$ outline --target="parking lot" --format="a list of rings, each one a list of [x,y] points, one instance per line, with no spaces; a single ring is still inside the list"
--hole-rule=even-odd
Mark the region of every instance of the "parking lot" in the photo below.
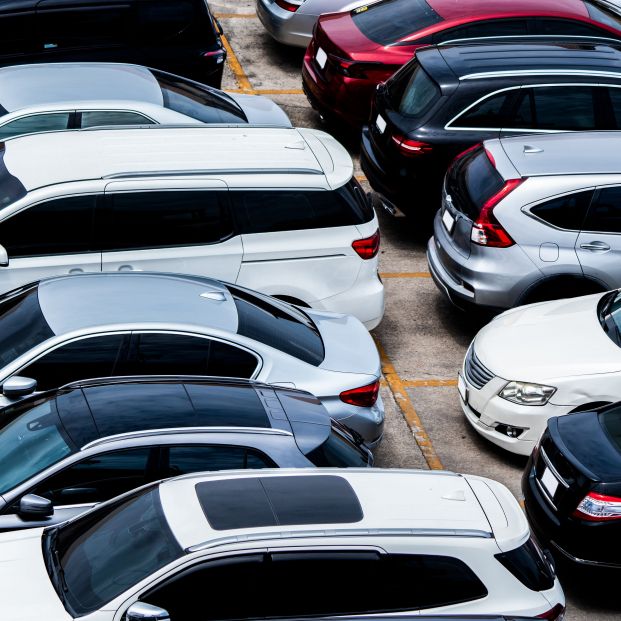
[[[383,322],[373,333],[382,357],[384,377],[382,394],[386,408],[386,434],[376,460],[377,466],[444,469],[481,475],[502,481],[521,500],[520,477],[525,464],[525,459],[496,449],[472,431],[461,412],[456,389],[456,377],[467,347],[480,325],[453,308],[443,298],[430,278],[425,257],[425,248],[430,232],[427,224],[422,225],[415,220],[380,214],[382,241],[380,269],[386,289],[386,311]],[[209,3],[224,29],[228,51],[223,88],[232,91],[267,95],[282,106],[296,125],[329,130],[346,145],[357,162],[357,137],[340,134],[337,128],[324,128],[317,114],[310,107],[301,89],[300,68],[304,51],[279,45],[267,35],[257,17],[252,0],[215,0]],[[614,576],[588,576],[566,572],[561,575],[568,599],[567,620],[618,618],[618,602],[614,588]],[[366,189],[370,188],[357,166],[358,177]],[[416,201],[417,191],[412,187],[412,200]]]

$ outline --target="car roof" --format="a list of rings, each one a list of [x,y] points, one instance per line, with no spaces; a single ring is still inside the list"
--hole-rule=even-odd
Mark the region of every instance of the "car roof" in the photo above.
[[[200,173],[207,175],[231,173],[284,174],[296,173],[305,176],[304,185],[336,188],[349,181],[353,173],[353,163],[347,151],[333,138],[324,132],[308,129],[265,127],[199,127],[195,126],[173,127],[154,125],[143,128],[98,129],[42,133],[13,138],[5,141],[4,163],[11,174],[17,178],[27,190],[68,182],[101,179],[118,179],[150,176],[181,176]],[[283,184],[274,176],[276,185]]]
[[[466,17],[479,17],[489,15],[506,16],[516,16],[522,14],[530,14],[548,13],[560,16],[568,16],[589,17],[584,1],[580,0],[516,0],[504,3],[497,0],[428,0],[429,5],[445,20],[451,20]]]
[[[340,528],[351,534],[369,535],[369,529],[381,529],[375,535],[390,534],[460,537],[503,538],[524,538],[528,536],[528,526],[524,517],[513,517],[511,525],[503,510],[507,503],[479,480],[476,485],[485,487],[486,492],[476,494],[467,477],[444,471],[381,470],[347,469],[287,470],[251,472],[202,473],[173,479],[160,484],[160,498],[169,525],[182,546],[189,550],[217,545],[224,537],[228,541],[269,538],[320,536],[328,529],[337,536]],[[279,479],[284,481],[249,481],[252,478]],[[313,482],[309,477],[325,478]],[[522,511],[513,499],[518,514]],[[217,505],[208,501],[217,497]],[[503,524],[497,529],[495,519]]]
[[[129,100],[159,105],[163,105],[163,96],[160,86],[149,69],[137,65],[106,63],[74,62],[76,63],[59,63],[20,65],[0,68],[0,106],[9,112],[32,106],[68,102],[103,100]]]
[[[621,133],[612,131],[600,132],[571,132],[542,135],[531,135],[489,140],[484,143],[492,154],[498,153],[499,157],[507,157],[520,176],[525,177],[557,175],[606,174],[621,174],[621,159],[619,155],[619,146],[621,142]],[[588,157],[583,156],[588,152]]]

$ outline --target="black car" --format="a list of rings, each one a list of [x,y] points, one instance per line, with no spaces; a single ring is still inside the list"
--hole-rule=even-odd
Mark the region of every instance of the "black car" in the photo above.
[[[490,44],[477,43],[420,48],[415,58],[376,90],[370,122],[362,131],[361,165],[373,188],[405,213],[433,214],[440,204],[442,181],[449,164],[459,153],[486,139],[518,134],[566,130],[600,130],[621,129],[621,48],[601,43],[504,43]]]
[[[220,88],[226,52],[221,41],[221,30],[204,0],[14,0],[0,4],[0,66],[19,64],[74,61],[124,62],[145,65],[187,77]]]
[[[582,565],[621,568],[621,402],[592,411],[580,412],[550,419],[546,430],[530,458],[522,479],[522,488],[525,498],[525,510],[531,526],[537,537],[558,557]]]

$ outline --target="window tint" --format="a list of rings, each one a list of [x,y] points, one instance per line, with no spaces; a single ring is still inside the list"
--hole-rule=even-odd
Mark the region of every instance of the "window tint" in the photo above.
[[[524,585],[531,590],[540,591],[551,589],[554,585],[554,574],[548,562],[544,557],[542,551],[531,537],[525,544],[511,551],[495,555],[495,558]]]
[[[8,54],[29,52],[34,47],[35,43],[33,35],[34,12],[22,11],[6,12],[0,15],[0,32],[2,32],[2,37],[0,37],[0,55]]]
[[[500,129],[504,127],[507,123],[509,110],[515,95],[515,91],[503,91],[505,92],[490,96],[472,107],[455,120],[451,125],[457,127]]]
[[[526,20],[512,19],[504,20],[489,20],[471,23],[464,26],[442,31],[433,35],[433,43],[439,43],[453,40],[473,38],[510,36],[518,36],[528,34],[528,25]]]
[[[369,461],[367,453],[356,445],[351,438],[347,437],[343,432],[333,425],[327,438],[321,445],[309,452],[306,456],[315,466],[322,467],[367,467]]]
[[[585,4],[589,15],[593,20],[609,26],[618,31],[621,31],[621,16],[614,11],[599,3],[592,2],[588,0],[585,0]],[[613,36],[612,32],[609,36]]]
[[[113,376],[115,365],[119,356],[124,335],[108,335],[81,339],[61,346],[43,356],[23,369],[19,371],[19,375],[36,379],[38,390],[46,390],[64,385],[70,382],[83,379]]]
[[[6,249],[10,259],[22,257],[82,253],[89,252],[94,249],[92,242],[93,221],[96,202],[96,195],[57,198],[28,208],[0,222],[0,242]]]
[[[230,236],[233,232],[232,225],[226,205],[226,193],[221,191],[181,191],[113,193],[107,196],[107,222],[104,245],[105,250],[116,250],[199,245],[218,242]]]
[[[399,113],[410,118],[420,118],[425,114],[440,97],[440,89],[419,64],[417,64],[405,88],[401,97],[397,108]]]
[[[204,338],[174,334],[143,333],[133,335],[129,363],[120,370],[118,375],[206,375],[247,378],[251,377],[257,367],[258,361],[254,355],[244,350],[222,342]]]
[[[588,211],[587,217],[582,230],[589,231],[600,232],[621,233],[621,187],[616,187],[602,188],[596,194]]]
[[[210,470],[223,470],[256,468],[272,468],[278,466],[268,457],[259,451],[237,446],[215,446],[177,446],[168,448],[168,469],[162,476],[168,477]]]
[[[4,140],[12,137],[30,133],[64,130],[68,128],[70,112],[63,112],[61,113],[54,113],[30,115],[25,117],[19,118],[0,126],[0,140]]]
[[[607,89],[609,96],[615,122],[614,129],[621,129],[621,88],[608,87]]]
[[[530,208],[530,212],[546,222],[560,228],[577,231],[581,230],[583,222],[593,194],[592,190],[567,195],[550,200]]]
[[[56,505],[66,505],[102,502],[141,486],[158,477],[157,472],[153,466],[149,469],[150,448],[139,448],[100,454],[81,461],[49,478],[31,492],[49,499]]]
[[[614,37],[614,33],[609,33],[597,27],[575,20],[554,19],[546,18],[537,19],[539,27],[539,35],[562,35],[579,36]],[[617,23],[617,28],[620,26]]]
[[[122,111],[84,111],[80,113],[81,115],[81,128],[87,128],[101,126],[154,124],[154,122],[143,115],[134,112]]]

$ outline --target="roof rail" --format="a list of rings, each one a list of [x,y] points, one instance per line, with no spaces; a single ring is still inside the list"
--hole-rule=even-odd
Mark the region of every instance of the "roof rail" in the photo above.
[[[210,385],[220,384],[235,385],[249,385],[263,387],[272,387],[268,384],[252,379],[212,376],[187,375],[132,375],[128,376],[113,376],[83,379],[74,381],[61,386],[58,390],[90,387],[108,385],[135,383],[181,383],[185,382],[202,383]]]
[[[103,176],[102,179],[122,179],[139,177],[144,178],[148,177],[171,176],[198,176],[220,174],[301,174],[324,175],[323,170],[303,168],[248,168],[232,169],[174,170],[144,171],[140,171],[121,173],[115,173]]]
[[[116,125],[111,125],[95,126],[76,130],[82,132],[103,131],[107,130],[140,129],[146,129],[154,131],[169,129],[198,129],[207,130],[215,128],[259,129],[275,129],[294,130],[298,129],[291,126],[275,124],[245,123],[246,122],[234,123],[211,123],[207,124],[198,122],[190,122],[186,123],[163,123]],[[68,130],[60,130],[65,132]]]
[[[599,42],[617,46],[621,46],[621,40],[613,38],[583,35],[501,35],[486,37],[476,37],[447,40],[436,44],[439,47],[458,44],[460,45],[469,44],[478,45],[503,43],[512,44],[523,42],[528,43],[541,43],[553,45],[565,42],[578,43],[584,42],[586,44]]]
[[[598,77],[612,77],[621,79],[621,71],[615,72],[611,71],[593,70],[557,69],[517,69],[513,70],[481,72],[469,74],[459,77],[459,81],[466,80],[470,80],[482,78],[497,77],[528,76],[575,76]]]

